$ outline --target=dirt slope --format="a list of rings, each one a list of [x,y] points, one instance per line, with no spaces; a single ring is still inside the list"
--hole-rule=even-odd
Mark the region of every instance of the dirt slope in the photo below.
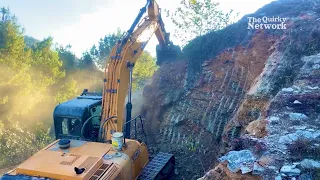
[[[266,157],[275,160],[274,156],[266,156],[273,153],[268,150],[269,135],[273,133],[278,138],[294,132],[290,131],[276,132],[270,130],[269,120],[273,112],[277,110],[277,117],[285,117],[284,121],[288,119],[286,113],[291,113],[282,102],[290,102],[295,99],[313,109],[310,114],[320,111],[315,106],[318,101],[306,102],[305,98],[309,97],[318,98],[316,91],[312,91],[305,95],[304,90],[292,97],[283,92],[283,88],[287,88],[293,85],[302,88],[308,85],[312,88],[318,83],[317,56],[311,56],[320,52],[320,1],[304,0],[306,1],[281,0],[270,4],[260,9],[254,14],[248,16],[260,17],[267,16],[279,16],[288,18],[286,22],[287,29],[281,30],[247,30],[247,15],[236,24],[232,25],[221,31],[200,37],[191,42],[184,50],[186,60],[163,64],[153,78],[152,84],[146,87],[143,94],[146,100],[141,114],[146,118],[151,152],[165,151],[175,153],[177,161],[176,179],[197,179],[207,172],[219,163],[218,158],[232,150],[242,150],[247,149],[253,152],[255,158]],[[266,170],[267,174],[260,173],[252,177],[257,179],[274,177],[287,160],[283,157],[273,174]],[[276,128],[290,128],[293,124],[284,123]],[[221,163],[219,172],[229,172],[225,169],[221,170],[228,165]],[[315,65],[314,75],[306,74],[312,70],[311,64]],[[201,69],[196,63],[198,58],[202,58]],[[315,125],[309,127],[315,131],[320,128]],[[224,176],[233,177],[232,173],[224,173]],[[318,117],[317,114],[311,115],[306,112],[308,117]],[[241,175],[240,179],[249,178]],[[312,120],[318,123],[318,118]],[[312,59],[306,64],[307,59]]]

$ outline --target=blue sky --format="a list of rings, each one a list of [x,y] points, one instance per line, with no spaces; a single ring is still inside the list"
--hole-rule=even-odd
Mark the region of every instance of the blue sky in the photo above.
[[[79,58],[83,52],[88,49],[102,37],[107,34],[115,31],[118,27],[126,31],[130,26],[135,18],[141,7],[145,5],[146,0],[24,0],[1,0],[0,6],[9,6],[10,9],[18,18],[19,23],[25,28],[25,34],[32,36],[40,40],[51,35],[55,42],[64,45],[71,44],[74,51]],[[259,8],[274,0],[220,0],[221,8],[226,11],[232,9],[240,13],[240,17],[246,14],[255,12]],[[180,0],[158,0],[157,2],[162,9],[174,10]],[[154,36],[147,45],[146,50],[155,55],[155,47],[158,41]],[[167,31],[173,32],[174,27],[170,20],[164,17],[164,21]],[[180,42],[172,37],[174,43],[179,44]]]

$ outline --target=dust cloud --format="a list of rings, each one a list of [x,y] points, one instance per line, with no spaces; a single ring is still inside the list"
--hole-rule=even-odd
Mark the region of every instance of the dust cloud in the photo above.
[[[10,122],[17,122],[21,125],[29,125],[34,123],[39,120],[42,121],[50,118],[51,114],[49,115],[50,110],[54,105],[52,93],[46,90],[49,89],[50,79],[46,79],[38,78],[43,74],[39,71],[33,69],[33,70],[24,71],[22,66],[21,71],[16,71],[9,67],[4,65],[0,65],[0,110],[1,114],[0,117],[0,121],[6,125]]]
[[[40,71],[36,69],[28,67],[23,67],[19,70],[13,69],[5,65],[0,65],[0,122],[8,126],[13,123],[17,123],[23,127],[33,127],[34,123],[40,122],[50,127],[53,123],[53,111],[56,105],[80,95],[84,89],[89,89],[90,91],[101,92],[102,88],[102,73],[98,72],[90,72],[86,70],[81,70],[73,72],[70,72],[63,78],[55,80],[45,75]]]
[[[143,91],[144,87],[151,84],[152,82],[152,78],[150,78],[141,89],[134,91],[133,90],[132,97],[132,103],[133,107],[132,112],[132,116],[133,118],[139,115],[140,115],[142,109],[144,104],[145,104],[145,100],[146,100],[143,95]],[[128,98],[126,96],[126,103]]]

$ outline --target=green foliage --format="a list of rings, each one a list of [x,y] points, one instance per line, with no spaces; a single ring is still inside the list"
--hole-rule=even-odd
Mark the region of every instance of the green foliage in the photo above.
[[[37,43],[40,41],[30,36],[24,36],[24,41],[27,47],[31,48],[32,47]]]
[[[34,127],[36,127],[32,131],[28,131],[24,130],[17,124],[13,124],[9,127],[1,129],[0,134],[0,167],[11,165],[15,165],[20,163],[33,154],[53,141],[53,140],[49,135],[49,129],[45,129],[41,123],[37,123]]]
[[[116,33],[107,34],[105,37],[100,39],[98,47],[93,45],[90,51],[84,53],[79,65],[80,68],[85,68],[89,69],[96,65],[98,69],[103,70],[107,64],[109,56],[113,48],[121,37],[124,32],[122,30],[118,29]],[[141,55],[137,61],[133,70],[133,90],[137,90],[142,88],[148,79],[153,75],[157,68],[155,59],[148,52],[144,51]]]
[[[6,11],[4,21],[0,21],[0,95],[0,166],[19,163],[53,140],[47,131],[52,122],[52,112],[54,108],[56,99],[63,100],[74,96],[75,86],[76,82],[65,84],[67,80],[65,72],[63,68],[63,63],[60,59],[58,52],[52,49],[52,38],[47,38],[41,41],[34,41],[33,39],[31,44],[26,44],[22,31],[14,18]],[[46,122],[50,120],[50,123]]]
[[[95,65],[93,57],[91,56],[89,52],[85,52],[80,60],[78,66],[81,69],[89,69],[93,70],[96,69],[96,65]]]
[[[56,47],[56,51],[58,51],[59,57],[63,64],[63,69],[65,69],[67,73],[70,72],[74,71],[77,67],[76,68],[78,60],[74,53],[72,53],[70,49],[71,49],[71,45],[69,45],[65,47],[61,46],[60,45],[57,49]]]
[[[69,80],[64,84],[60,86],[60,90],[59,88],[57,95],[54,98],[56,103],[59,103],[64,102],[70,99],[78,94],[79,94],[77,87],[77,81],[72,78]]]
[[[137,90],[142,88],[146,82],[154,73],[157,69],[155,58],[154,58],[147,52],[143,52],[139,58],[133,70],[133,90]]]
[[[33,68],[35,68],[39,71],[43,72],[52,82],[51,81],[52,85],[56,79],[61,78],[65,76],[65,72],[61,71],[62,63],[62,61],[60,61],[58,52],[52,50],[51,48],[53,44],[52,43],[52,38],[47,38],[35,44],[32,49],[33,53],[32,54],[32,58],[33,60],[31,64]]]
[[[237,32],[240,28],[244,29],[238,33],[233,32],[229,32],[230,34],[226,31],[222,33],[221,29],[226,27],[233,23],[234,19],[238,16],[238,12],[236,15],[231,9],[228,13],[224,13],[220,8],[218,2],[213,2],[213,0],[181,0],[180,5],[173,13],[166,10],[168,16],[170,16],[173,23],[175,24],[176,28],[174,35],[183,42],[184,50],[183,48],[184,57],[188,62],[188,74],[186,88],[189,89],[198,78],[202,70],[202,65],[203,61],[208,59],[227,47],[233,46],[239,39],[239,37],[243,37],[247,34],[247,29],[246,25],[236,28]],[[235,30],[232,26],[229,30]],[[222,37],[225,40],[222,42]]]
[[[172,21],[177,28],[174,35],[178,38],[181,39],[184,44],[198,36],[200,36],[212,31],[220,30],[232,23],[234,18],[239,14],[234,15],[233,10],[230,10],[230,12],[226,13],[219,9],[219,3],[212,0],[181,0],[179,5],[173,13],[166,11],[168,16],[170,16]]]
[[[120,41],[120,39],[124,32],[119,29],[118,29],[116,33],[107,34],[105,37],[100,39],[98,43],[98,47],[95,46],[97,45],[93,45],[89,53],[97,65],[98,68],[100,69],[104,69],[107,63],[110,52],[111,54],[112,49],[116,44],[119,39]]]
[[[196,141],[192,136],[188,136],[187,143],[187,145],[186,145],[188,149],[192,152],[198,151],[197,150],[200,146],[199,141]]]
[[[7,7],[4,7],[0,8],[0,18],[1,16],[0,21],[3,22],[12,21],[16,21],[16,17],[15,16],[11,14],[9,7],[5,8]]]
[[[55,84],[57,80],[64,77],[64,72],[60,68],[62,64],[59,60],[58,54],[50,49],[52,41],[50,38],[44,40],[36,44],[32,49],[25,46],[24,38],[18,26],[12,21],[0,22],[1,34],[4,38],[4,43],[2,48],[0,48],[0,90],[3,98],[2,101],[3,104],[1,108],[4,112],[0,116],[0,120],[10,121],[13,117],[27,113],[31,109],[38,103],[44,100],[51,95],[48,92],[49,87]],[[14,106],[16,110],[10,110]]]
[[[102,89],[103,85],[104,74],[103,72],[98,70],[83,69],[79,70],[78,68],[71,76],[70,74],[68,81],[74,80],[77,82],[76,85],[77,95],[83,91],[83,89],[89,89],[89,91],[93,92],[102,93]]]

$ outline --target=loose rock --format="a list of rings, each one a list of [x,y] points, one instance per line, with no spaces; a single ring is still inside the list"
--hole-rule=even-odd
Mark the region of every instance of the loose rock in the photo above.
[[[219,159],[220,162],[228,161],[228,162],[227,166],[229,170],[235,173],[239,171],[240,169],[242,172],[242,174],[244,174],[252,171],[253,167],[253,165],[256,159],[253,154],[250,150],[242,150],[240,151],[230,151],[227,155],[223,156],[220,158]]]
[[[290,120],[301,120],[309,118],[304,114],[300,113],[299,113],[291,113],[289,114]]]
[[[320,162],[318,161],[317,161],[310,159],[305,159],[301,162],[301,166],[304,168],[309,169],[315,169],[320,168]]]
[[[300,101],[296,100],[292,103],[295,104],[302,104]]]
[[[253,171],[252,174],[254,175],[258,175],[262,174],[265,170],[265,168],[256,162],[255,162],[253,167]]]
[[[285,165],[281,168],[280,172],[285,174],[289,176],[296,176],[300,175],[301,172],[300,169],[296,168],[292,167],[294,166],[289,165]]]
[[[291,88],[283,88],[282,91],[285,92],[293,92],[294,90],[294,89],[290,87]]]

